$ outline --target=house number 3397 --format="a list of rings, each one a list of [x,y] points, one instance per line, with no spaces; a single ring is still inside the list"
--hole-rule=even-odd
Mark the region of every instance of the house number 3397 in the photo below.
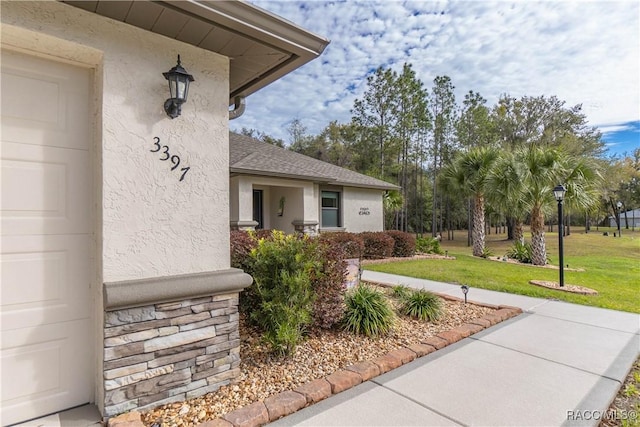
[[[171,171],[176,170],[180,165],[181,160],[179,156],[171,154],[167,145],[160,145],[160,137],[154,137],[154,149],[151,149],[150,152],[156,153],[160,152],[161,156],[158,160],[165,161],[169,160],[172,164]],[[179,169],[181,173],[179,181],[183,181],[187,173],[190,169],[190,167],[183,167]]]

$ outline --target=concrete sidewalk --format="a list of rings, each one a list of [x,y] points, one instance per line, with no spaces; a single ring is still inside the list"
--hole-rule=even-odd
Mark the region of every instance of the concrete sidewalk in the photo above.
[[[640,315],[477,289],[470,289],[468,300],[500,305],[509,305],[523,308],[523,314],[421,358],[392,371],[272,423],[273,426],[375,426],[444,425],[519,426],[598,425],[633,363],[640,353]],[[395,285],[400,284],[461,297],[460,286],[368,271],[364,271],[362,279]]]

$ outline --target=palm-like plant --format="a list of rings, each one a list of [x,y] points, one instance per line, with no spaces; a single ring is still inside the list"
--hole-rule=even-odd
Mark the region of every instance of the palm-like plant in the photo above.
[[[473,197],[473,227],[472,231],[473,253],[474,256],[482,256],[485,248],[485,199],[487,179],[488,175],[497,159],[499,154],[496,149],[489,147],[476,147],[468,151],[462,152],[444,171],[444,176],[454,188],[456,188],[464,194]]]
[[[525,212],[529,212],[531,219],[531,256],[533,265],[544,265],[548,262],[544,230],[544,217],[546,212],[551,212],[555,203],[552,190],[556,184],[563,183],[567,189],[566,202],[571,207],[587,208],[597,201],[595,186],[599,176],[596,168],[588,159],[571,157],[558,149],[539,147],[530,147],[505,156],[498,163],[487,179],[487,187],[492,200],[515,217],[523,218]]]
[[[524,244],[523,224],[528,212],[525,204],[521,196],[523,183],[521,178],[524,174],[523,165],[513,153],[509,152],[505,152],[500,157],[487,177],[487,191],[488,201],[494,209],[508,217],[512,218],[514,227],[514,241]]]
[[[385,192],[383,196],[383,206],[385,213],[385,218],[389,218],[388,214],[392,213],[394,218],[397,218],[399,212],[403,205],[403,199],[402,195],[399,191],[395,190],[390,190]],[[393,224],[385,224],[387,229],[391,228]]]

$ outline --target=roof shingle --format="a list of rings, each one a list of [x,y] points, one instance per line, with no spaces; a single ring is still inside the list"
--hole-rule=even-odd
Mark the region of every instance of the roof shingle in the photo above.
[[[399,189],[396,185],[371,177],[270,144],[266,143],[244,135],[230,132],[230,172],[278,177],[283,177],[339,185],[364,188],[372,188],[384,190]]]

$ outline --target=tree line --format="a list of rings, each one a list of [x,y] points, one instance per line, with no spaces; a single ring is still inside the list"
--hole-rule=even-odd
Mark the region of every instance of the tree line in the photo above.
[[[555,202],[552,191],[555,185],[563,183],[567,187],[565,224],[584,224],[587,230],[593,221],[599,223],[611,213],[618,220],[616,203],[621,200],[625,210],[640,206],[640,149],[623,158],[604,158],[605,146],[598,130],[589,125],[580,105],[571,106],[554,96],[525,96],[516,98],[504,93],[493,107],[477,92],[469,91],[460,104],[456,100],[453,83],[448,76],[437,76],[429,89],[416,76],[411,64],[404,64],[400,74],[382,66],[368,76],[364,95],[354,101],[351,121],[347,123],[330,122],[318,135],[310,135],[300,119],[293,120],[288,128],[290,144],[253,130],[242,129],[242,133],[330,163],[396,184],[401,188],[398,192],[386,192],[384,199],[386,228],[424,234],[453,236],[453,229],[469,229],[468,240],[476,256],[484,252],[484,234],[487,226],[506,226],[510,239],[521,240],[523,223],[531,225],[534,263],[546,264],[544,245],[545,218],[553,219]]]

